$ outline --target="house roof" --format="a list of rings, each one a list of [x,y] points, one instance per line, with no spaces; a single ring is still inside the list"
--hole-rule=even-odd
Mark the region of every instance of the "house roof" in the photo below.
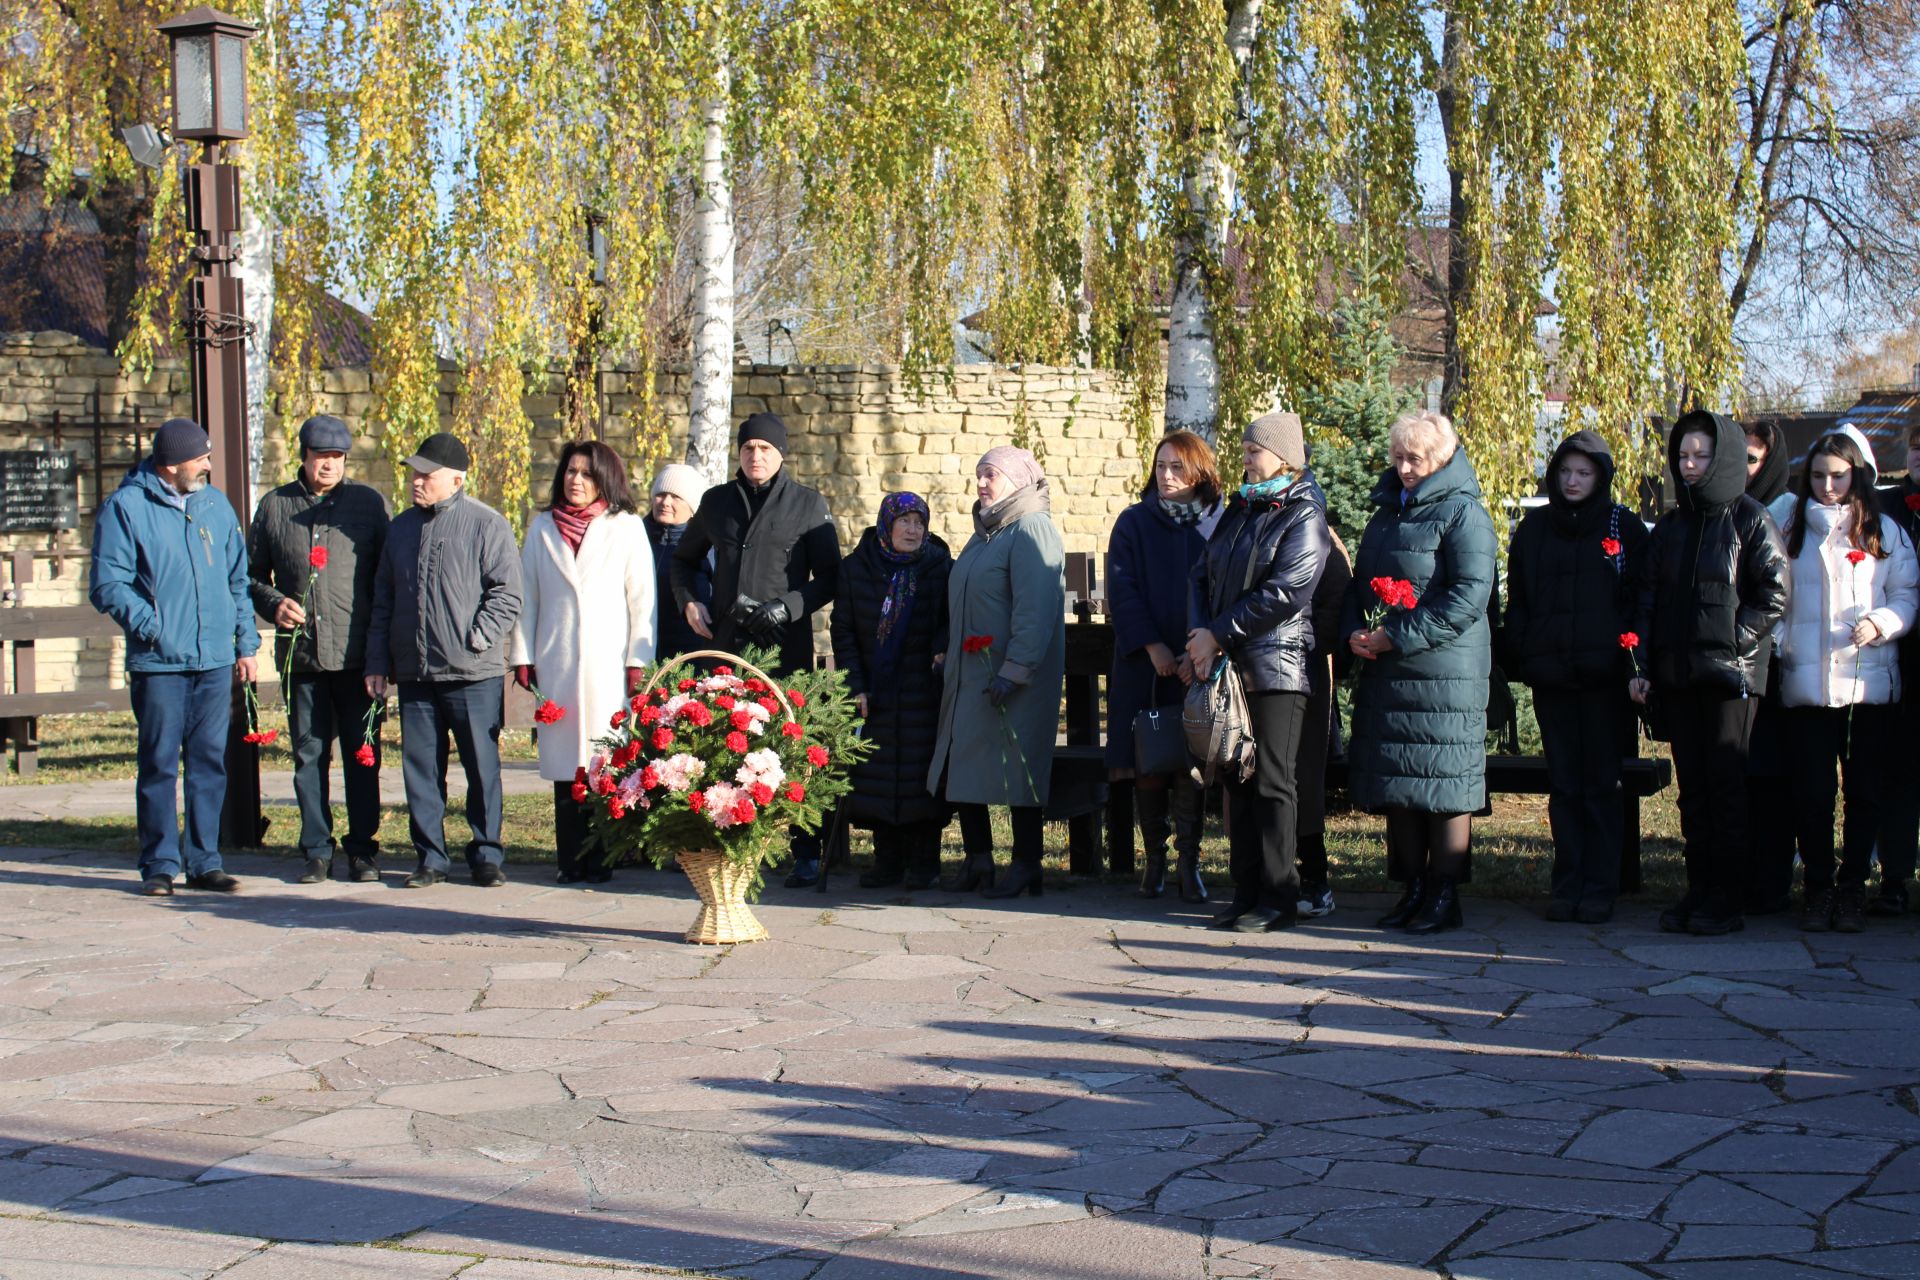
[[[0,278],[8,284],[0,293],[0,331],[56,331],[70,333],[91,347],[109,348],[105,276],[105,255],[97,219],[89,208],[72,199],[44,203],[38,188],[0,194]],[[371,362],[371,318],[331,294],[323,294],[314,316],[313,335],[320,367],[363,366]],[[273,333],[274,359],[281,358],[282,330]]]

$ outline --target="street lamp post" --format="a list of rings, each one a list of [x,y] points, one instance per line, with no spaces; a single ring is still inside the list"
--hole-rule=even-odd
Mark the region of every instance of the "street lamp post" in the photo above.
[[[234,506],[244,529],[252,511],[251,476],[244,345],[253,330],[245,318],[243,284],[231,271],[236,255],[231,238],[240,230],[241,207],[239,167],[224,160],[223,144],[249,137],[246,85],[247,47],[258,28],[203,5],[157,26],[170,42],[174,138],[203,143],[201,160],[186,167],[185,192],[189,227],[196,241],[191,253],[198,270],[189,287],[188,322],[194,415],[213,441],[217,483]],[[228,847],[259,847],[263,836],[257,747],[243,740],[247,730],[243,688],[236,682],[227,748],[227,788],[220,840]]]

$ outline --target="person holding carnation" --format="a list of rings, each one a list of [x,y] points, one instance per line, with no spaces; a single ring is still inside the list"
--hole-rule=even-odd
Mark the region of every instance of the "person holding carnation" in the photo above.
[[[1350,793],[1358,807],[1385,814],[1389,876],[1407,884],[1400,901],[1377,923],[1425,935],[1462,924],[1457,888],[1469,878],[1470,815],[1485,805],[1485,724],[1491,663],[1490,605],[1496,576],[1497,542],[1474,472],[1449,418],[1433,411],[1401,417],[1390,432],[1390,464],[1371,496],[1376,509],[1363,533],[1340,626],[1355,660],[1349,765]]]
[[[1121,513],[1110,534],[1107,553],[1108,613],[1115,633],[1114,655],[1108,682],[1106,763],[1111,780],[1131,780],[1144,857],[1139,894],[1156,899],[1164,890],[1169,837],[1177,853],[1176,876],[1182,901],[1205,903],[1207,893],[1198,868],[1204,821],[1204,794],[1183,765],[1178,771],[1140,773],[1134,726],[1141,711],[1157,710],[1178,735],[1185,692],[1195,673],[1186,656],[1190,578],[1222,516],[1221,485],[1213,450],[1199,435],[1179,430],[1164,437],[1155,449],[1152,476],[1139,501]]]
[[[1760,503],[1746,493],[1745,434],[1731,418],[1697,409],[1679,418],[1667,444],[1678,503],[1658,521],[1650,537],[1634,630],[1642,639],[1641,673],[1629,682],[1630,697],[1649,708],[1649,720],[1671,744],[1689,889],[1659,920],[1663,930],[1717,936],[1742,929],[1750,857],[1746,770],[1754,714],[1770,668],[1773,632],[1787,605],[1791,568],[1777,528]]]
[[[960,821],[967,862],[956,891],[982,890],[995,899],[1041,893],[1044,819],[1065,674],[1065,593],[1063,544],[1050,514],[1050,487],[1039,463],[1028,450],[1002,445],[988,451],[977,464],[974,531],[953,568],[949,583],[949,641],[935,747],[927,775],[929,790],[954,804]],[[1009,877],[996,887],[990,805],[1009,805],[1014,843]]]
[[[1865,891],[1890,763],[1896,757],[1896,706],[1903,690],[1895,640],[1913,628],[1919,572],[1911,542],[1896,520],[1881,514],[1874,490],[1870,445],[1851,427],[1821,437],[1807,454],[1802,486],[1784,531],[1794,585],[1780,631],[1782,726],[1791,761],[1791,791],[1795,836],[1803,869],[1802,930],[1858,932],[1864,928]],[[1843,850],[1836,885],[1834,812],[1837,764],[1845,777]]]
[[[1274,412],[1249,423],[1242,440],[1245,483],[1235,491],[1194,572],[1186,655],[1194,679],[1210,678],[1223,655],[1231,658],[1247,696],[1248,718],[1256,749],[1254,774],[1243,781],[1229,776],[1226,786],[1234,895],[1231,904],[1213,917],[1209,927],[1254,933],[1291,927],[1297,920],[1302,891],[1297,862],[1299,823],[1299,751],[1311,680],[1314,594],[1333,549],[1323,493],[1307,470],[1302,423],[1293,412]]]
[[[1548,505],[1528,511],[1513,534],[1508,562],[1506,606],[1498,643],[1504,668],[1530,686],[1547,763],[1554,852],[1548,920],[1600,923],[1610,919],[1619,883],[1623,839],[1620,788],[1622,758],[1633,754],[1637,728],[1621,681],[1634,673],[1639,641],[1632,628],[1647,529],[1633,512],[1612,500],[1614,464],[1608,445],[1592,430],[1570,434],[1555,451],[1543,477]]]
[[[926,778],[938,722],[941,693],[940,675],[948,644],[948,583],[953,562],[946,543],[929,532],[929,506],[921,496],[903,491],[885,496],[877,519],[842,563],[831,627],[835,659],[864,722],[864,735],[878,749],[851,771],[852,790],[838,809],[851,822],[872,827],[875,867],[860,877],[861,887],[931,888],[937,879],[941,836],[947,817],[945,805],[928,790]]]
[[[558,884],[606,882],[612,873],[587,833],[585,806],[575,798],[575,786],[592,753],[594,737],[607,734],[613,715],[624,711],[641,670],[654,661],[657,594],[654,550],[642,517],[636,513],[621,459],[600,441],[572,441],[561,448],[548,507],[529,524],[521,564],[524,603],[513,631],[510,656],[516,682],[542,698],[542,723],[537,730],[540,776],[553,783]]]

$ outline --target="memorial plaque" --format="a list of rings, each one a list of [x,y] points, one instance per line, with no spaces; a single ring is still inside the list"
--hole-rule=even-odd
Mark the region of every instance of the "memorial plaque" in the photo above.
[[[0,452],[0,534],[77,528],[78,524],[78,505],[76,479],[76,455],[70,452],[16,450]]]

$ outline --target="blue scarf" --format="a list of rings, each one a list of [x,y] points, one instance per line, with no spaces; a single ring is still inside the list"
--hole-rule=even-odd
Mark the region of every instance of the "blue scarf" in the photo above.
[[[1297,473],[1285,472],[1261,482],[1245,484],[1239,490],[1241,496],[1247,503],[1260,502],[1278,502],[1281,496],[1295,480]]]
[[[892,678],[897,668],[916,594],[917,566],[925,551],[926,542],[913,552],[900,552],[894,549],[891,536],[893,524],[904,515],[916,513],[930,525],[930,509],[924,499],[910,492],[889,494],[882,502],[875,528],[882,561],[894,566],[881,607],[876,636],[878,644],[874,662],[873,683],[877,688]]]

